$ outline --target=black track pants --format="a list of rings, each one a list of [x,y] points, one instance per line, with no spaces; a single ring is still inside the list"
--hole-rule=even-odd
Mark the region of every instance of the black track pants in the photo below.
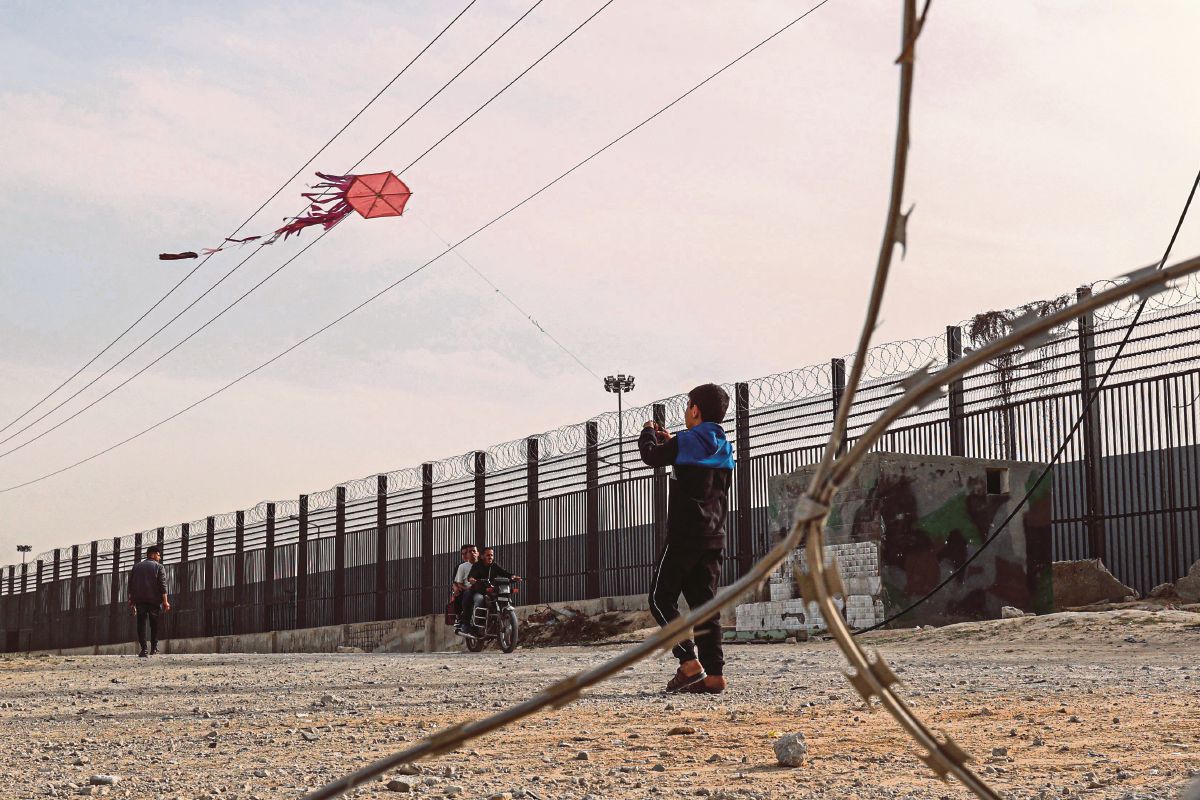
[[[158,624],[161,605],[157,603],[136,603],[137,630],[139,643],[142,649],[146,649],[147,645],[146,629],[148,620],[151,647],[156,647],[158,640]]]
[[[662,627],[679,616],[678,599],[681,592],[691,609],[697,608],[715,596],[720,577],[724,549],[700,549],[668,542],[660,553],[652,579],[649,601],[652,614]],[[724,662],[719,614],[693,627],[694,640],[688,639],[674,646],[672,652],[681,662],[698,658],[706,673],[715,676],[722,675]]]

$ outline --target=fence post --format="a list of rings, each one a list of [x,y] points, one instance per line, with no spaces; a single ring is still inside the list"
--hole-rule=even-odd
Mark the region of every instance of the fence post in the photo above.
[[[36,560],[35,584],[33,594],[33,607],[31,615],[32,629],[30,639],[31,649],[42,649],[42,647],[34,648],[35,636],[41,637],[46,628],[45,622],[47,618],[48,604],[48,599],[45,595],[43,584],[44,570],[44,563],[42,559]],[[48,646],[43,643],[43,647]]]
[[[964,382],[960,377],[950,383],[948,397],[949,450],[952,456],[965,456]],[[962,329],[956,325],[946,326],[947,364],[953,364],[962,358]]]
[[[346,490],[344,486],[337,486],[335,492],[336,496],[335,515],[335,527],[334,604],[334,625],[340,625],[345,623],[346,587],[345,575],[346,495]]]
[[[203,635],[208,638],[214,635],[213,591],[215,563],[215,517],[209,516],[206,520],[206,555],[204,567],[204,585],[203,594],[205,611]]]
[[[109,633],[110,642],[115,642],[117,630],[117,620],[120,597],[119,584],[121,552],[121,537],[114,537],[113,544],[111,584],[110,588]]]
[[[47,595],[47,619],[56,621],[55,630],[55,635],[58,639],[58,647],[64,647],[63,637],[60,632],[65,632],[65,620],[61,616],[64,604],[62,599],[67,587],[61,581],[61,556],[59,548],[54,548],[51,572],[51,585]],[[47,641],[47,647],[53,646],[53,642]]]
[[[190,609],[190,523],[183,523],[181,527],[180,544],[180,558],[177,573],[177,583],[176,592],[177,602],[181,609],[186,607]],[[178,635],[180,631],[176,629]]]
[[[486,452],[477,450],[474,454],[474,511],[475,543],[480,550],[488,545],[487,537],[486,494]]]
[[[749,387],[747,383],[736,383],[735,388],[735,414],[736,462],[735,473],[737,508],[737,574],[739,578],[749,570],[754,560],[753,546],[752,469],[750,457],[749,396]]]
[[[51,586],[51,590],[48,595],[48,611],[50,619],[57,619],[63,608],[62,596],[65,588],[61,582],[60,548],[56,548],[53,553]],[[57,625],[56,628],[62,629]]]
[[[68,609],[73,615],[77,608],[77,604],[76,599],[78,590],[79,564],[79,545],[72,545],[72,558],[70,574],[70,585],[67,604]]]
[[[275,630],[273,610],[275,599],[275,566],[276,506],[274,502],[268,502],[266,509],[266,521],[263,578],[263,586],[262,601],[263,611],[261,631],[266,632]]]
[[[527,484],[526,507],[527,532],[526,537],[526,563],[525,576],[527,580],[525,587],[527,603],[534,604],[540,602],[540,541],[541,537],[539,485],[539,443],[535,437],[526,438],[527,449]]]
[[[12,652],[19,643],[13,640],[13,631],[19,630],[19,624],[14,622],[14,602],[12,598],[14,586],[14,566],[8,565],[8,585],[7,600],[3,606],[3,617],[0,621],[4,629],[4,641],[0,643],[0,652]],[[0,595],[4,595],[4,568],[0,566]]]
[[[425,462],[422,466],[421,534],[421,571],[422,593],[422,614],[428,615],[434,613],[433,570],[434,563],[433,542],[433,465]]]
[[[165,541],[165,531],[164,527],[158,527],[157,530],[156,543],[160,550],[160,554],[163,550]],[[165,553],[164,556],[165,559]]]
[[[232,628],[234,634],[244,633],[245,599],[245,561],[244,538],[244,511],[239,510],[235,514],[234,600]]]
[[[376,507],[376,526],[377,530],[376,553],[375,586],[376,593],[375,604],[375,620],[381,621],[387,618],[387,499],[387,474],[381,474],[377,476]]]
[[[93,629],[98,629],[98,622],[95,618],[95,610],[98,604],[98,589],[99,585],[98,564],[98,541],[94,540],[90,543],[89,566],[89,590],[84,599],[85,606],[87,610],[88,626]]]
[[[21,566],[20,591],[18,598],[18,629],[25,627],[28,624],[26,619],[30,616],[27,611],[28,603],[27,591],[28,583],[28,564],[24,563]],[[24,649],[30,649],[27,645]]]
[[[143,544],[143,534],[139,532],[134,534],[134,542],[131,563],[135,565],[144,557]]]
[[[836,419],[845,391],[846,380],[845,359],[835,358],[831,360],[831,386],[832,408],[832,419]],[[836,444],[839,455],[845,451],[849,434],[849,422],[847,428],[840,441]]]
[[[598,445],[598,423],[590,419],[586,424],[586,479],[585,504],[585,598],[600,598],[601,589],[599,515],[599,468]]]
[[[5,652],[11,652],[19,648],[19,633],[15,634],[13,632],[19,630],[19,622],[15,622],[14,615],[15,608],[13,599],[14,589],[14,565],[8,565],[8,585],[7,600],[3,607],[3,623],[5,638],[0,647]],[[3,567],[0,567],[0,594],[3,594],[3,578],[4,574]]]
[[[307,628],[308,581],[308,495],[302,493],[299,497],[297,554],[295,585],[295,625],[297,629]]]
[[[652,484],[652,495],[655,548],[656,553],[661,550],[666,541],[667,533],[667,472],[665,467],[655,467],[653,471]],[[655,403],[652,407],[653,420],[662,427],[666,427],[666,406],[661,403]]]
[[[1096,392],[1096,379],[1093,314],[1089,312],[1080,316],[1078,329],[1080,372],[1080,392],[1081,404],[1088,409],[1082,418],[1085,510],[1089,557],[1102,559],[1111,569],[1113,565],[1107,563],[1106,541],[1099,481],[1099,464],[1101,456],[1100,424],[1098,403],[1092,400]],[[1077,300],[1083,300],[1091,295],[1091,288],[1086,286],[1077,289]]]

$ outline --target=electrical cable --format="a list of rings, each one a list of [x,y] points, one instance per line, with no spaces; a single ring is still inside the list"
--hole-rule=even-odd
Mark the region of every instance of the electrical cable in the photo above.
[[[186,313],[257,254],[262,248],[255,249],[159,328],[116,362],[94,377],[86,384],[39,417],[0,441],[3,445],[38,423],[86,390],[119,366]],[[294,255],[221,311],[153,361],[102,395],[40,433],[0,454],[3,458],[24,448],[82,414],[139,376],[209,325],[295,260]],[[532,6],[444,84],[347,171],[353,171],[372,153],[397,133],[414,117],[510,32],[545,0],[538,0]],[[568,39],[584,25],[581,25],[552,47],[550,53]],[[487,100],[485,106],[502,93],[503,89]],[[451,132],[460,128],[464,122],[460,122]],[[521,77],[529,71],[530,67],[521,73]],[[478,113],[479,107],[467,119]],[[546,58],[544,54],[535,64]],[[515,78],[504,89],[516,82]],[[439,143],[448,137],[443,135]],[[609,0],[605,7],[613,1]]]
[[[1139,321],[1148,301],[1149,297],[1142,299],[1134,316],[1095,388],[1090,390],[1082,411],[1056,450],[1051,460],[1000,524],[963,563],[931,590],[905,608],[873,626],[855,631],[855,636],[883,628],[920,606],[944,588],[980,555],[1006,529],[1008,525],[1025,506],[1058,462],[1083,422],[1106,383]],[[1200,172],[1198,172],[1163,256],[1155,268],[1161,270],[1169,257],[1187,215],[1200,183]]]
[[[289,177],[254,211],[225,238],[234,238],[248,224],[305,169],[338,138],[400,78],[434,44],[478,1],[471,0],[462,10],[360,109]],[[214,254],[209,253],[200,261],[173,286],[115,338],[65,380],[15,418],[0,428],[2,433],[25,417],[69,383],[102,356],[168,298],[207,262]]]
[[[455,249],[502,220],[563,180],[679,103],[720,75],[831,1],[822,0],[744,52],[638,123],[569,168],[547,183],[437,255],[364,300],[338,317],[264,362],[177,412],[109,447],[67,466],[27,481],[0,489],[2,494],[35,484],[85,464],[147,434],[216,396],[267,367],[344,320],[364,307],[425,269]],[[308,245],[314,245],[323,235]]]

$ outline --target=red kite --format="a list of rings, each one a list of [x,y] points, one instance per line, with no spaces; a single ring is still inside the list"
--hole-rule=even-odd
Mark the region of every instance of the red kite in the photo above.
[[[316,191],[302,194],[311,202],[309,208],[304,214],[286,221],[285,225],[275,230],[263,244],[272,244],[281,236],[285,239],[313,225],[321,225],[328,231],[353,211],[365,218],[400,216],[412,192],[395,173],[382,172],[365,175],[352,175],[338,176],[316,173],[325,182],[314,185]],[[179,260],[199,257],[197,253],[189,251],[177,253],[161,253],[159,260]],[[261,235],[239,239],[227,238],[224,242],[241,244],[261,239]],[[223,246],[203,249],[203,254],[208,255],[223,250]]]

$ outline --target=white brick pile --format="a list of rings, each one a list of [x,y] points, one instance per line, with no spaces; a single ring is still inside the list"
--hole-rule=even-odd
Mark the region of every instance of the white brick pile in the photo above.
[[[878,542],[865,541],[831,545],[824,548],[827,561],[836,556],[848,597],[844,601],[835,597],[835,603],[852,628],[865,628],[884,620]],[[792,632],[803,630],[813,633],[827,628],[816,607],[806,609],[804,601],[794,596],[792,574],[795,569],[807,570],[806,553],[798,549],[769,579],[770,601],[740,605],[735,609],[737,631],[758,631],[781,630]]]

